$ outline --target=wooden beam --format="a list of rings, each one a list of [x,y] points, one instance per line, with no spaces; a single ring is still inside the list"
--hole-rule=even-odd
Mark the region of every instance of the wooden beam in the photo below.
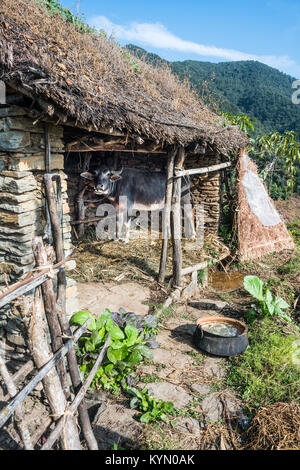
[[[129,149],[122,146],[118,146],[108,147],[102,145],[98,146],[91,146],[87,145],[84,147],[77,147],[67,148],[66,150],[71,153],[75,153],[92,152],[100,151],[109,152],[142,153],[155,154],[167,154],[168,152],[164,150],[160,150],[142,149]]]
[[[209,167],[195,169],[187,170],[181,170],[176,168],[175,171],[175,177],[178,178],[185,176],[188,176],[200,174],[204,174],[217,171],[230,167],[233,164],[230,162],[225,162],[227,163],[223,163]]]

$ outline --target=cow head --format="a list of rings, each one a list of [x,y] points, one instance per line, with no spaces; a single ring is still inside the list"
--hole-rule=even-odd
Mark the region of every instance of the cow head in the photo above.
[[[119,171],[114,171],[107,168],[107,167],[102,166],[97,168],[94,172],[83,172],[80,176],[84,178],[94,182],[94,190],[96,194],[109,196],[113,192],[114,183],[122,178],[123,169]]]

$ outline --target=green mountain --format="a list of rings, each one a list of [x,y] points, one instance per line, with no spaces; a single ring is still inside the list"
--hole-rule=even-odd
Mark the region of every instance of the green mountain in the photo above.
[[[294,130],[300,134],[300,105],[292,104],[292,84],[295,79],[273,68],[256,61],[244,61],[215,63],[189,60],[181,62],[169,62],[152,53],[149,53],[143,49],[133,45],[126,45],[127,49],[136,56],[152,64],[168,64],[181,79],[188,78],[196,92],[209,104],[213,104],[225,112],[238,113],[245,113],[257,119],[256,127],[258,132],[262,132]]]

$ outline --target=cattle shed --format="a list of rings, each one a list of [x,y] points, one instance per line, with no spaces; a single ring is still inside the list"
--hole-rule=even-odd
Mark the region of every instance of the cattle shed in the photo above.
[[[182,83],[165,67],[155,68],[135,58],[103,33],[99,35],[80,31],[57,15],[49,15],[41,5],[32,0],[2,0],[0,7],[0,57],[1,101],[0,108],[0,289],[24,277],[35,265],[31,242],[35,236],[42,236],[46,243],[51,244],[52,238],[47,200],[47,185],[54,183],[60,216],[60,225],[63,236],[63,253],[65,257],[72,253],[72,236],[82,234],[85,225],[77,222],[95,217],[97,203],[89,204],[89,197],[95,198],[79,176],[82,171],[95,168],[100,162],[111,168],[143,168],[154,172],[163,170],[167,172],[166,199],[167,210],[174,201],[173,231],[174,285],[180,287],[182,275],[180,209],[178,202],[182,175],[191,175],[193,202],[204,207],[204,232],[217,234],[219,228],[220,210],[220,190],[222,173],[230,164],[230,156],[239,154],[248,144],[248,137],[235,126],[225,125],[222,119],[203,104],[186,83]],[[76,310],[76,283],[67,277],[67,310],[71,313]],[[15,334],[15,324],[11,324],[4,308],[0,321],[6,327],[11,340],[22,345],[23,339]],[[159,279],[164,280],[167,240],[163,240]]]

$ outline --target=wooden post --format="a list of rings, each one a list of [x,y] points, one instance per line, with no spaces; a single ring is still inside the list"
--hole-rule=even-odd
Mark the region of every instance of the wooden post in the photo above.
[[[177,149],[169,153],[167,164],[166,184],[165,207],[164,205],[163,219],[162,234],[163,238],[162,243],[162,247],[160,263],[159,278],[159,282],[163,283],[165,279],[166,264],[167,258],[168,247],[168,243],[170,235],[170,220],[171,206],[173,186],[174,164]]]
[[[73,414],[83,399],[95,376],[103,360],[109,346],[111,338],[110,334],[109,334],[105,343],[86,381],[76,396],[74,400],[69,409],[69,416]],[[53,445],[58,438],[63,428],[64,423],[63,419],[60,419],[55,428],[47,440],[47,441],[43,446],[41,450],[49,450]],[[65,418],[69,420],[69,417]]]
[[[48,279],[41,286],[43,297],[45,314],[47,319],[50,333],[53,353],[57,352],[63,345],[60,326],[57,315],[56,300],[52,280]],[[41,237],[35,237],[33,241],[33,251],[35,258],[37,267],[47,266],[48,262],[47,253]],[[69,398],[70,393],[64,359],[58,363],[57,367],[60,378],[66,398]]]
[[[64,255],[63,246],[62,234],[53,185],[52,179],[52,175],[44,175],[44,179],[52,229],[55,250],[57,262],[61,261]],[[65,314],[66,286],[66,276],[65,269],[62,269],[58,274],[58,293],[57,297],[58,309],[58,316],[62,332],[66,336],[71,336],[71,331]],[[82,430],[90,450],[98,450],[98,445],[92,430],[85,401],[82,401],[79,406],[79,415],[82,427]],[[77,359],[74,349],[72,348],[67,355],[71,379],[75,392],[79,389],[82,383],[78,367]]]
[[[78,218],[79,220],[83,220],[85,219],[85,215],[86,209],[83,199],[88,186],[84,180],[83,182],[83,178],[80,178],[79,185],[79,190],[77,198],[77,212]],[[80,171],[83,172],[88,171],[90,166],[90,161],[92,157],[92,152],[88,152],[84,154],[84,160]],[[83,236],[85,231],[85,227],[84,224],[79,224],[77,230],[79,238]]]
[[[49,132],[49,125],[48,123],[44,123],[44,130],[45,150],[45,169],[47,173],[50,173],[51,171],[51,144]]]
[[[32,355],[37,368],[40,369],[51,360],[52,356],[47,340],[46,329],[46,323],[42,311],[42,302],[41,300],[40,287],[35,290],[33,314],[29,334],[29,343]],[[57,420],[67,412],[67,402],[61,385],[60,380],[55,368],[52,368],[49,372],[43,379],[44,391],[52,411],[53,417]],[[66,423],[64,435],[61,440],[62,447],[67,450],[79,450],[81,449],[79,436],[75,419],[73,418]]]
[[[25,448],[27,450],[34,450],[29,431],[26,424],[24,420],[24,409],[23,404],[20,404],[16,410],[14,415],[16,423],[18,429]],[[3,359],[0,354],[0,374],[7,388],[10,397],[12,398],[17,395],[17,390],[15,384],[8,371]]]
[[[172,238],[173,250],[173,285],[177,287],[182,287],[182,246],[181,242],[182,236],[182,228],[181,205],[181,178],[175,178],[173,185],[172,210],[171,217]],[[180,170],[182,169],[185,157],[185,152],[184,147],[180,147],[177,154],[175,164],[175,169]]]
[[[64,255],[63,240],[62,233],[61,224],[58,211],[57,206],[56,196],[54,191],[53,182],[54,175],[48,174],[44,175],[44,179],[46,194],[48,205],[50,217],[53,240],[57,264],[64,259]],[[66,273],[64,268],[59,271],[57,278],[57,301],[60,305],[63,311],[65,311],[66,291]],[[59,175],[55,175],[55,179],[60,183],[60,179]]]
[[[77,197],[77,213],[79,221],[83,220],[84,222],[85,218],[86,207],[83,199],[86,191],[87,191],[88,185],[86,185],[79,193]],[[81,237],[83,236],[85,231],[85,227],[84,223],[79,223],[77,228],[78,236]]]

